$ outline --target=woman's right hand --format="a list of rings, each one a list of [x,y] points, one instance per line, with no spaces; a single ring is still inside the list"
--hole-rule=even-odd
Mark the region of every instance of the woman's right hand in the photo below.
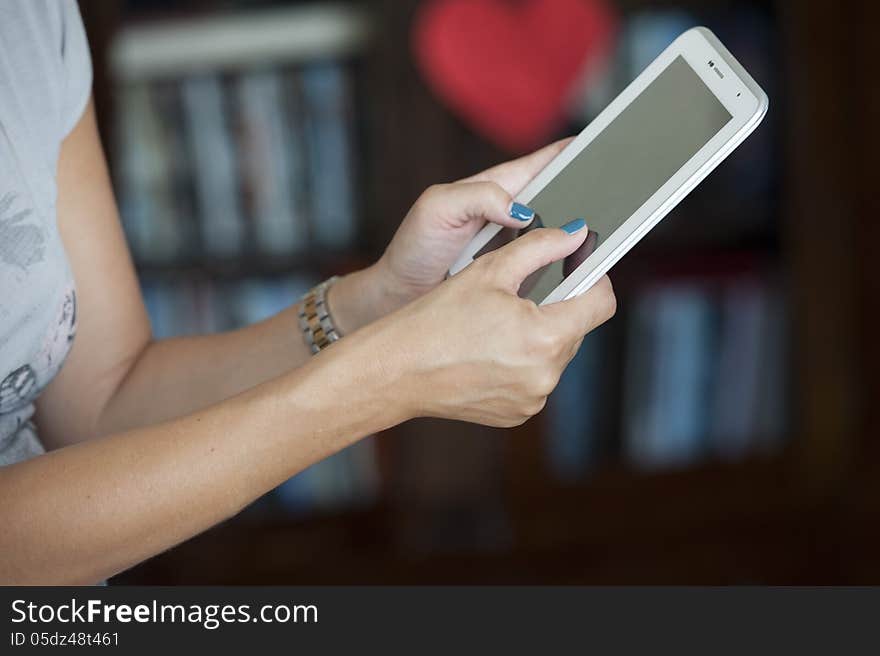
[[[589,231],[584,226],[572,235],[561,229],[536,229],[502,248],[480,257],[463,271],[410,304],[364,329],[365,345],[383,360],[383,369],[397,382],[394,389],[406,417],[429,416],[468,421],[498,427],[515,427],[540,412],[566,366],[578,350],[584,335],[613,316],[617,304],[610,282],[606,276],[580,297],[541,307],[516,295],[521,283],[532,272],[575,251],[585,240]]]

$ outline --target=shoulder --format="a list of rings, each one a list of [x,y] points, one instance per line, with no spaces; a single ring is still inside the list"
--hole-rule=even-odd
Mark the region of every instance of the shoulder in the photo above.
[[[3,0],[0,4],[0,86],[5,96],[15,101],[6,106],[8,111],[18,111],[18,116],[0,116],[13,123],[17,119],[40,120],[39,127],[43,130],[49,126],[53,127],[51,138],[61,141],[77,122],[87,103],[91,88],[92,75],[88,44],[76,0]]]

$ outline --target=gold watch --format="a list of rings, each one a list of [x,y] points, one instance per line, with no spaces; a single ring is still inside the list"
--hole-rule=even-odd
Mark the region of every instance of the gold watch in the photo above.
[[[314,355],[339,339],[341,336],[332,319],[326,300],[326,295],[329,288],[339,279],[337,275],[310,289],[301,299],[299,310],[299,325],[307,344]]]

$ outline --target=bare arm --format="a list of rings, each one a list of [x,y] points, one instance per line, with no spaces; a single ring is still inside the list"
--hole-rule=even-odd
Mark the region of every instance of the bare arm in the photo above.
[[[42,440],[51,448],[182,416],[216,403],[300,366],[310,355],[298,330],[295,306],[267,320],[236,331],[213,335],[154,341],[121,227],[95,122],[92,104],[62,145],[58,174],[58,223],[77,285],[78,319],[77,338],[61,372],[40,397],[36,410]],[[327,294],[337,324],[346,335],[437,287],[456,255],[487,220],[516,227],[521,223],[510,215],[511,198],[566,145],[567,139],[454,184],[430,188],[411,209],[385,254],[376,264],[341,279]]]
[[[415,302],[340,341],[293,372],[186,417],[69,446],[19,464],[0,468],[0,583],[89,583],[112,575],[179,542],[225,518],[298,471],[362,437],[414,416],[438,416],[500,426],[518,425],[540,410],[585,333],[614,314],[614,297],[606,279],[579,298],[540,308],[516,296],[519,285],[531,272],[576,250],[587,233],[584,227],[574,236],[559,230],[538,230],[471,265],[466,271]]]
[[[295,306],[265,321],[237,331],[213,335],[152,341],[148,319],[119,221],[91,104],[62,147],[58,173],[59,198],[57,206],[59,226],[77,286],[78,328],[74,346],[60,374],[40,397],[37,418],[43,441],[52,448],[101,435],[179,417],[232,396],[302,365],[310,356],[298,330]],[[340,323],[350,331],[370,321],[385,310],[373,267],[343,278],[331,301]]]
[[[0,582],[33,584],[94,583],[162,551],[236,513],[242,507],[298,471],[358,439],[404,419],[390,389],[394,383],[379,365],[374,349],[359,348],[357,340],[326,351],[295,372],[184,418],[69,446],[25,462],[0,469],[0,554]]]
[[[111,575],[176,544],[223,519],[305,467],[365,436],[414,416],[437,416],[501,426],[517,425],[539,411],[584,334],[614,314],[614,296],[606,278],[582,297],[541,308],[515,294],[525,277],[547,263],[566,257],[580,246],[588,231],[536,230],[469,266],[467,270],[393,313],[368,325],[290,372],[292,365],[305,359],[298,339],[290,340],[290,317],[284,315],[239,333],[154,346],[131,264],[120,230],[90,109],[62,148],[59,176],[59,219],[78,288],[78,336],[68,361],[38,403],[38,427],[54,446],[70,445],[22,463],[0,468],[0,583],[89,583]],[[444,213],[451,219],[446,229],[464,243],[480,224],[460,221],[459,216],[506,221],[510,196],[494,183],[472,181],[439,187],[416,203],[401,243],[431,244],[408,229],[426,217]],[[369,288],[356,298],[336,297],[346,322],[359,315],[354,310],[371,305]],[[441,262],[431,274],[433,281],[449,265]]]

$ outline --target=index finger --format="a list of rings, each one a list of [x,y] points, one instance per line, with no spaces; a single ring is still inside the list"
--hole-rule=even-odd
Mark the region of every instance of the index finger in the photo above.
[[[569,137],[558,141],[528,155],[498,165],[463,180],[463,182],[482,181],[494,182],[500,186],[512,196],[516,195],[572,141],[575,137]]]

